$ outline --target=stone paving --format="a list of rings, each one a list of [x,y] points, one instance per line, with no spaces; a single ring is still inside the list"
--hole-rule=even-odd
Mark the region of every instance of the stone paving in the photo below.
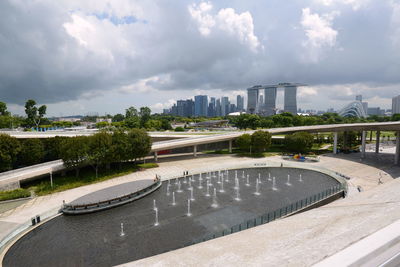
[[[350,201],[351,197],[325,207],[263,226],[236,234],[166,254],[155,256],[159,260],[162,255],[173,260],[163,262],[167,265],[176,264],[179,257],[165,255],[181,255],[184,250],[188,252],[188,257],[195,246],[196,248],[205,247],[204,256],[202,251],[194,257],[203,259],[203,265],[211,265],[221,263],[221,257],[210,252],[206,249],[212,247],[217,243],[222,242],[216,251],[229,251],[229,253],[223,253],[223,258],[234,264],[247,260],[254,265],[261,262],[251,260],[257,253],[252,250],[254,240],[270,240],[269,245],[279,242],[275,239],[280,232],[282,240],[286,236],[287,242],[297,244],[298,239],[295,233],[287,234],[283,227],[278,233],[270,230],[269,226],[275,224],[294,224],[298,226],[293,229],[301,230],[301,238],[311,242],[321,234],[325,232],[324,228],[316,227],[320,232],[314,230],[314,224],[308,225],[310,220],[316,224],[320,220],[326,219],[325,224],[337,223],[346,219],[350,227],[357,218],[360,203],[354,204],[348,203],[349,207],[354,206],[353,209],[332,208],[332,205],[337,205],[345,201]],[[161,159],[158,168],[150,169],[99,183],[85,186],[42,197],[37,197],[18,207],[0,214],[0,238],[2,238],[35,215],[42,214],[51,209],[58,209],[62,204],[63,200],[69,202],[86,194],[108,187],[131,181],[143,179],[153,179],[156,174],[160,174],[162,178],[179,175],[186,170],[205,168],[221,168],[225,165],[237,162],[284,162],[279,156],[259,159],[241,158],[229,155],[199,155],[199,158],[183,157],[179,160]],[[321,161],[317,163],[304,163],[327,168],[344,174],[352,178],[349,182],[353,189],[349,194],[363,199],[367,198],[377,190],[381,193],[387,189],[396,194],[392,194],[390,203],[382,202],[366,205],[372,209],[363,209],[364,214],[376,212],[376,216],[383,215],[379,220],[375,215],[374,228],[368,227],[369,231],[364,231],[362,235],[354,236],[353,243],[369,233],[387,225],[396,219],[400,219],[400,215],[393,211],[385,217],[382,213],[383,209],[397,207],[400,199],[399,181],[390,182],[393,178],[400,177],[400,168],[393,165],[393,155],[381,155],[377,158],[373,153],[367,153],[367,159],[359,161],[360,153],[346,155],[331,155],[321,156]],[[289,261],[280,261],[271,256],[267,257],[265,253],[260,253],[259,260],[284,263],[284,265],[294,265]],[[243,246],[240,253],[231,249],[231,240],[240,235],[238,246]],[[342,249],[346,241],[340,245],[336,246],[330,246],[329,252],[320,253],[324,257]],[[274,248],[284,254],[290,254],[299,258],[305,258],[293,253],[287,253],[291,250],[284,249],[287,244],[282,244]],[[359,185],[365,192],[359,193],[355,189]],[[149,259],[145,264],[159,262]],[[265,238],[260,238],[258,231],[261,231]],[[397,191],[393,191],[392,183],[396,185]],[[378,186],[379,177],[384,184]],[[296,252],[302,251],[298,245]],[[177,265],[191,265],[187,260],[185,264]],[[345,237],[339,237],[339,240],[345,239],[349,242]],[[328,208],[332,211],[324,214]],[[314,263],[307,261],[303,265]],[[337,216],[331,217],[337,212]],[[242,260],[236,261],[236,257]],[[351,214],[356,216],[347,216]]]

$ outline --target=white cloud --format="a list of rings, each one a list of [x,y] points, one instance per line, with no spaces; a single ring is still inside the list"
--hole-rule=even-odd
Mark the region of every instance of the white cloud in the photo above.
[[[356,11],[357,10],[364,6],[365,6],[371,1],[369,0],[313,0],[318,4],[320,4],[326,6],[340,5],[338,4],[345,5],[349,5],[353,8],[352,9]]]
[[[213,29],[216,28],[233,36],[236,36],[242,44],[246,44],[254,53],[261,46],[257,37],[254,33],[254,28],[253,19],[251,13],[247,11],[240,14],[236,13],[233,8],[226,8],[220,9],[216,15],[209,14],[213,8],[212,4],[209,2],[201,2],[199,5],[193,4],[188,7],[189,12],[192,17],[197,23],[199,32],[204,36],[210,35]]]
[[[305,87],[299,87],[298,92],[298,96],[301,97],[310,96],[314,96],[318,94],[317,89],[313,87],[307,86]]]
[[[188,7],[189,12],[194,20],[196,20],[198,24],[198,28],[201,34],[205,36],[209,35],[211,31],[211,28],[215,26],[215,20],[213,16],[207,13],[213,8],[212,3],[208,2],[201,2],[199,5],[193,4]]]
[[[153,111],[151,112],[159,113],[163,111],[163,109],[171,108],[176,102],[176,100],[174,99],[169,99],[167,102],[163,103],[157,103],[150,106],[150,109]]]
[[[332,21],[339,13],[335,11],[328,14],[320,15],[316,13],[311,13],[310,8],[303,8],[302,10],[301,25],[303,28],[308,39],[302,44],[309,50],[309,54],[311,61],[316,62],[318,61],[321,55],[321,49],[328,47],[334,47],[336,43],[338,32],[332,28]]]

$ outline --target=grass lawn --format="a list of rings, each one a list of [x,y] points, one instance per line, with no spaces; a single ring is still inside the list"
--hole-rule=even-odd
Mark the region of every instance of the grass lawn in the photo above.
[[[2,201],[16,199],[30,197],[31,195],[30,191],[26,189],[21,188],[13,190],[0,192],[0,201]]]
[[[22,185],[27,191],[34,190],[35,194],[41,196],[74,188],[107,180],[132,173],[142,169],[154,168],[159,166],[155,163],[147,163],[134,165],[133,163],[123,163],[120,168],[117,165],[109,170],[103,169],[99,170],[97,179],[95,175],[94,169],[89,166],[81,169],[79,177],[75,177],[75,171],[73,170],[69,171],[65,176],[61,176],[61,174],[57,174],[53,175],[53,187],[51,187],[50,178],[45,178],[38,180],[33,181]]]

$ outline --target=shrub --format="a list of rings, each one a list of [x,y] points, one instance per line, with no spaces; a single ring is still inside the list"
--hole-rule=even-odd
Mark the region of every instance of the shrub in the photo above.
[[[251,137],[251,142],[252,150],[255,152],[262,152],[269,148],[271,144],[271,135],[269,132],[263,131],[260,130],[253,133]]]
[[[313,135],[307,132],[295,132],[297,133],[290,134],[285,136],[285,141],[287,149],[292,152],[300,153],[304,153],[310,150],[313,144],[314,140],[314,139]]]

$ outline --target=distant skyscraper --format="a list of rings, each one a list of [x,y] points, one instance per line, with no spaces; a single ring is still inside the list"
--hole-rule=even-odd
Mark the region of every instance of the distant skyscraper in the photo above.
[[[222,100],[218,99],[216,101],[216,116],[221,116],[221,101]]]
[[[365,112],[368,113],[368,102],[362,102],[362,105]]]
[[[240,95],[237,95],[237,111],[242,112],[240,111],[244,111],[244,97]]]
[[[247,112],[251,114],[253,114],[257,113],[258,109],[259,91],[259,89],[263,86],[259,85],[258,86],[254,86],[250,88],[247,89],[248,96],[247,101]]]
[[[285,86],[284,89],[284,110],[285,112],[289,112],[293,114],[297,114],[297,101],[296,97],[297,93],[297,86]]]
[[[392,98],[392,114],[400,114],[400,95],[397,96]]]
[[[208,108],[208,96],[206,95],[197,95],[199,96],[195,96],[195,114],[194,114],[196,117],[201,116],[207,116]]]
[[[268,116],[275,115],[276,111],[276,106],[277,88],[275,87],[266,87],[264,90],[264,105],[265,115]]]
[[[229,104],[230,106],[229,98],[227,97],[222,97],[221,100],[221,116],[226,116],[229,112]]]

